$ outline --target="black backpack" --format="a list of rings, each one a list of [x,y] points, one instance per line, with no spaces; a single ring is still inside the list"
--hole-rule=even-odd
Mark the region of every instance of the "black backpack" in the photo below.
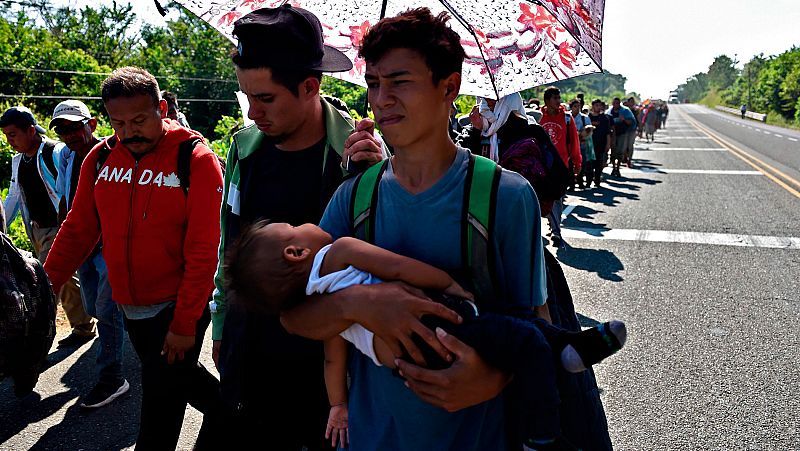
[[[503,153],[499,163],[504,168],[519,173],[532,185],[540,203],[551,203],[561,198],[567,191],[568,186],[571,181],[571,173],[569,169],[564,163],[557,151],[549,139],[538,139],[534,137],[527,137],[514,143]]]
[[[40,262],[29,253],[16,248],[6,234],[0,233],[1,248],[0,269],[0,379],[9,376],[14,380],[16,396],[23,396],[33,390],[55,336],[55,323],[56,299],[49,280]]]

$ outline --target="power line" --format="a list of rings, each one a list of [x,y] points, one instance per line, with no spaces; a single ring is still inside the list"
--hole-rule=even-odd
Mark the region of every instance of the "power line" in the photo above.
[[[102,98],[97,96],[59,96],[37,95],[11,94],[0,94],[0,98],[18,98],[41,99],[65,99],[88,100],[102,100]],[[238,103],[238,100],[220,99],[187,99],[181,98],[179,102],[196,102],[219,103]]]
[[[0,67],[0,70],[11,71],[16,71],[20,72],[24,71],[31,72],[56,73],[78,75],[98,75],[107,76],[112,73],[106,72],[76,71],[68,70],[46,69],[26,68]],[[214,78],[184,77],[169,75],[165,76],[161,75],[155,75],[155,78],[159,79],[171,79],[197,81],[231,83],[238,83],[238,81]]]

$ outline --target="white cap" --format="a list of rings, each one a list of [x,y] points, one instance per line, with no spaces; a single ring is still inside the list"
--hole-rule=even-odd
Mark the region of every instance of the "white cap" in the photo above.
[[[93,118],[87,106],[82,102],[78,100],[74,100],[70,99],[62,102],[57,105],[53,113],[49,126],[51,129],[53,126],[53,122],[58,119],[62,119],[75,122]]]

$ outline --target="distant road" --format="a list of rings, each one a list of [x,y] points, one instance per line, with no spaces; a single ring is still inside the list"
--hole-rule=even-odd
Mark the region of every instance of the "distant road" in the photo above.
[[[768,164],[785,173],[796,180],[800,180],[800,131],[778,127],[734,116],[699,106],[687,105],[682,107],[681,111],[685,111],[688,118],[697,122],[711,132],[726,139],[740,150],[748,151]]]

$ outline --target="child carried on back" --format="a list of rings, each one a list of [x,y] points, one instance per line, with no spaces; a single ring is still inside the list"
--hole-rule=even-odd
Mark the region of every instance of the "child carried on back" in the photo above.
[[[445,272],[420,261],[402,256],[354,238],[345,237],[332,242],[332,237],[316,225],[310,224],[294,227],[288,224],[259,222],[245,230],[227,258],[226,279],[237,300],[276,314],[307,295],[334,292],[353,285],[380,283],[384,281],[401,281],[422,289],[436,302],[440,302],[461,316],[464,322],[457,325],[429,315],[420,320],[431,329],[441,328],[471,346],[488,364],[515,375],[510,389],[516,390],[513,402],[520,439],[526,449],[570,449],[560,436],[555,365],[560,365],[569,372],[580,372],[618,351],[626,341],[626,328],[621,321],[613,321],[579,332],[569,332],[535,316],[533,310],[521,309],[499,313],[479,311],[471,294],[466,291]],[[347,341],[378,365],[394,369],[395,356],[381,339],[359,324],[354,324],[337,336],[325,342],[325,381],[331,408],[326,433],[334,445],[347,446],[347,396],[346,373]],[[444,368],[450,365],[420,339],[415,337],[429,368]]]

